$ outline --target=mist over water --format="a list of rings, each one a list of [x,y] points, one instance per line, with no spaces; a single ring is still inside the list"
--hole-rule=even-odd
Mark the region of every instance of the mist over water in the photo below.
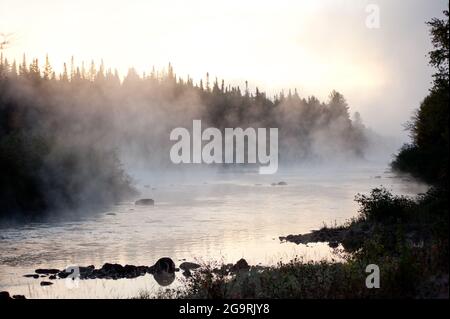
[[[3,61],[3,75],[0,81],[3,97],[1,106],[3,139],[1,159],[13,183],[4,185],[0,199],[7,208],[2,212],[5,222],[1,224],[0,289],[33,297],[111,297],[112,290],[120,297],[136,296],[142,288],[154,292],[160,288],[150,275],[127,281],[97,280],[81,281],[79,289],[68,289],[62,280],[49,287],[39,287],[40,280],[22,277],[38,268],[64,268],[70,265],[101,267],[105,263],[152,265],[161,257],[171,257],[177,265],[182,261],[222,261],[231,264],[244,257],[250,264],[272,265],[298,256],[306,261],[338,258],[325,242],[307,246],[280,242],[277,237],[308,232],[326,224],[341,224],[358,213],[353,197],[383,184],[398,193],[413,195],[426,190],[426,186],[416,184],[407,178],[393,175],[388,168],[395,145],[366,127],[358,112],[353,114],[343,95],[333,90],[328,100],[323,102],[312,96],[303,97],[295,90],[270,98],[263,92],[231,86],[217,80],[194,83],[192,79],[177,78],[170,64],[167,70],[140,77],[132,68],[123,81],[101,64],[98,71],[93,63],[89,72],[75,66],[58,78],[49,73],[49,60],[45,64],[42,78],[38,61],[34,60],[29,70],[25,63],[20,72]],[[173,164],[169,155],[174,142],[169,139],[172,129],[179,127],[191,130],[195,119],[201,120],[204,127],[215,127],[222,132],[227,128],[279,128],[279,169],[275,175],[260,175],[255,164]],[[144,198],[154,199],[155,206],[137,206],[134,201]],[[15,172],[28,172],[24,180],[13,178]],[[182,284],[177,278],[172,287]]]
[[[150,275],[131,280],[82,280],[78,289],[68,289],[62,280],[50,287],[39,287],[39,280],[21,277],[39,267],[52,267],[63,268],[73,264],[86,266],[92,264],[99,268],[104,262],[140,265],[150,265],[163,256],[171,257],[177,265],[184,259],[191,261],[215,261],[234,262],[243,256],[251,264],[269,265],[298,256],[308,260],[320,260],[324,258],[335,258],[326,243],[307,246],[279,242],[278,236],[308,232],[321,227],[325,222],[329,225],[341,223],[356,215],[357,208],[352,199],[357,192],[365,193],[372,188],[382,184],[398,193],[413,194],[425,191],[427,187],[395,176],[386,169],[386,164],[361,162],[350,165],[322,166],[307,165],[295,168],[281,168],[276,175],[260,175],[254,172],[236,172],[199,169],[181,174],[177,171],[152,174],[136,170],[130,172],[137,182],[137,186],[143,197],[155,198],[154,207],[136,206],[133,200],[120,202],[106,210],[100,210],[82,218],[31,223],[19,226],[3,226],[1,231],[0,288],[15,293],[25,293],[30,297],[106,297],[113,291],[121,297],[136,296],[142,288],[155,292],[160,288]],[[272,186],[271,183],[285,181],[286,186]],[[171,287],[181,284],[178,278]]]

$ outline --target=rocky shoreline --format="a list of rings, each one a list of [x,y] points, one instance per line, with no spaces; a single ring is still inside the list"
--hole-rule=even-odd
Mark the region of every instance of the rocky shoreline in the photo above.
[[[175,279],[175,273],[181,271],[183,276],[187,278],[191,277],[196,270],[201,270],[203,266],[195,262],[184,261],[177,267],[172,259],[168,257],[162,257],[153,266],[147,266],[123,265],[115,263],[106,263],[101,267],[97,269],[94,265],[73,267],[61,270],[56,268],[41,268],[35,269],[35,273],[22,275],[27,278],[41,279],[40,286],[49,286],[53,285],[55,280],[66,279],[78,279],[82,280],[97,279],[115,280],[120,279],[133,279],[148,274],[152,275],[159,285],[166,286],[172,283]],[[240,259],[234,264],[230,263],[217,268],[213,269],[213,273],[230,274],[248,270],[251,268],[245,259]],[[15,295],[11,296],[9,292],[5,291],[0,291],[0,300],[25,299],[24,295]]]
[[[292,242],[296,244],[305,244],[321,242],[327,242],[331,248],[337,248],[344,240],[347,230],[342,228],[332,228],[334,229],[327,228],[318,230],[314,230],[310,233],[294,235],[280,236],[279,239],[282,242]]]

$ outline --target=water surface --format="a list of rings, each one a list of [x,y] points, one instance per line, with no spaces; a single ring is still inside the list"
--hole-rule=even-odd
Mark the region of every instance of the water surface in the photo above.
[[[397,193],[411,195],[426,191],[425,185],[419,185],[406,178],[397,177],[387,170],[386,165],[364,164],[323,168],[313,167],[281,170],[275,175],[259,175],[254,172],[221,172],[184,175],[178,174],[153,176],[149,173],[135,172],[137,183],[143,197],[155,198],[155,206],[136,206],[132,200],[76,218],[67,218],[23,225],[0,226],[0,290],[6,290],[13,294],[23,294],[30,298],[72,298],[133,297],[143,290],[157,291],[161,289],[151,275],[133,279],[111,280],[81,280],[77,288],[70,289],[63,279],[48,287],[41,287],[39,283],[42,279],[23,278],[24,274],[33,273],[36,268],[64,268],[69,265],[94,265],[100,268],[105,262],[140,265],[153,265],[159,257],[171,257],[177,265],[183,260],[204,262],[213,260],[227,262],[234,262],[243,257],[251,264],[269,265],[298,256],[307,260],[316,260],[334,258],[327,244],[299,245],[291,243],[280,243],[278,236],[308,232],[327,224],[339,224],[357,215],[357,205],[353,200],[356,193],[368,193],[371,188],[383,185]],[[280,181],[287,182],[286,186],[271,186]],[[178,278],[170,287],[175,287],[181,283]]]

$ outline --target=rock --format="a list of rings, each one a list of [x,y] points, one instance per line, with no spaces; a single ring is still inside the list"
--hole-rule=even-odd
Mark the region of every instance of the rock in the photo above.
[[[192,275],[192,274],[189,269],[185,269],[187,270],[183,271],[182,275],[186,277],[187,278],[191,277]]]
[[[184,262],[182,263],[181,263],[179,267],[181,268],[179,269],[186,270],[191,270],[196,269],[201,267],[200,265],[192,262]]]
[[[106,215],[114,216],[117,214],[115,213],[106,213]]]
[[[38,279],[39,277],[39,275],[37,274],[27,274],[25,275],[24,276],[24,277]]]
[[[173,272],[159,271],[161,272],[155,272],[153,275],[154,278],[157,283],[161,286],[167,286],[174,282],[175,278],[175,273]]]
[[[119,264],[117,264],[105,263],[99,271],[99,274],[96,275],[100,278],[103,278],[118,279],[123,277],[124,271],[123,266]]]
[[[172,259],[167,257],[162,257],[164,258],[160,258],[151,268],[150,266],[150,271],[153,273],[155,273],[163,271],[171,273],[174,273],[175,271],[175,264]]]
[[[14,299],[18,299],[23,300],[27,298],[23,295],[13,295],[12,299],[13,298]]]
[[[250,267],[245,259],[242,258],[236,262],[236,264],[231,267],[231,271],[235,271],[233,272],[244,270],[248,270]]]
[[[124,276],[127,278],[135,278],[141,275],[140,274],[138,271],[138,270],[137,266],[131,265],[125,265],[123,269],[124,272]]]
[[[90,276],[94,271],[95,270],[95,266],[94,265],[90,265],[86,267],[79,267],[80,277],[81,278],[86,278]]]
[[[115,264],[105,263],[100,270],[96,270],[92,269],[92,272],[85,277],[92,278],[118,279],[123,278],[135,278],[139,276],[145,275],[149,271],[149,267],[145,266],[141,266],[127,265],[123,266],[119,264]]]
[[[5,291],[1,291],[0,294],[0,300],[11,300],[12,298],[10,296],[9,292]]]
[[[158,260],[154,265],[148,268],[148,272],[152,274],[157,283],[162,286],[167,286],[171,284],[175,279],[175,273],[176,269],[175,264],[172,259],[167,257],[163,257]]]
[[[280,181],[280,183],[279,181],[277,185],[281,186],[285,186],[288,184],[286,182],[282,181]]]
[[[65,270],[62,271],[58,273],[58,277],[62,279],[66,278],[73,272],[68,272]]]
[[[43,281],[39,283],[41,284],[39,285],[44,286],[49,286],[54,284],[52,282],[44,281]]]
[[[147,199],[141,199],[136,201],[135,204],[135,205],[148,206],[154,205],[154,201],[155,200],[151,199],[145,198]]]
[[[60,272],[60,270],[56,269],[37,269],[36,268],[35,273],[40,274],[48,275],[51,274],[56,274]]]
[[[79,272],[79,279],[110,279],[133,278],[144,275],[147,273],[152,273],[156,270],[161,270],[172,271],[173,269],[168,261],[170,258],[166,258],[167,260],[163,259],[159,260],[155,266],[150,267],[146,266],[122,265],[114,263],[105,263],[100,269],[96,269],[94,265],[90,265],[85,267],[81,266],[78,268]],[[69,275],[74,274],[74,268],[68,268],[57,273],[57,275],[51,275],[48,277],[50,280],[67,278]]]

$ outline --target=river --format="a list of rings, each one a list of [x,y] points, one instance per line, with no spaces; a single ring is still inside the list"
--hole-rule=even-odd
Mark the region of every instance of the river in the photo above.
[[[320,228],[325,223],[329,225],[342,223],[357,214],[358,205],[353,201],[356,193],[368,193],[372,188],[382,185],[396,193],[410,195],[426,191],[426,186],[417,184],[405,177],[398,177],[389,171],[386,164],[359,163],[354,165],[336,165],[331,167],[309,166],[280,170],[276,175],[259,175],[254,172],[213,172],[193,174],[161,174],[156,178],[150,173],[132,172],[141,193],[140,198],[154,198],[155,206],[136,206],[131,199],[108,208],[80,216],[50,219],[44,222],[0,226],[0,290],[6,290],[13,294],[22,294],[29,298],[126,298],[135,296],[143,290],[156,292],[166,287],[160,287],[151,275],[131,279],[109,280],[81,280],[76,287],[68,285],[65,280],[56,280],[54,285],[43,287],[38,283],[46,278],[35,279],[22,277],[38,268],[64,268],[69,265],[94,265],[100,268],[105,262],[140,265],[153,265],[159,258],[167,256],[173,259],[177,266],[183,260],[201,262],[234,262],[243,257],[251,264],[269,265],[298,256],[306,260],[315,260],[335,258],[327,244],[298,245],[291,243],[280,243],[278,236],[303,233]],[[169,288],[182,284],[182,276],[177,272],[177,278]],[[288,185],[271,185],[282,181]]]

